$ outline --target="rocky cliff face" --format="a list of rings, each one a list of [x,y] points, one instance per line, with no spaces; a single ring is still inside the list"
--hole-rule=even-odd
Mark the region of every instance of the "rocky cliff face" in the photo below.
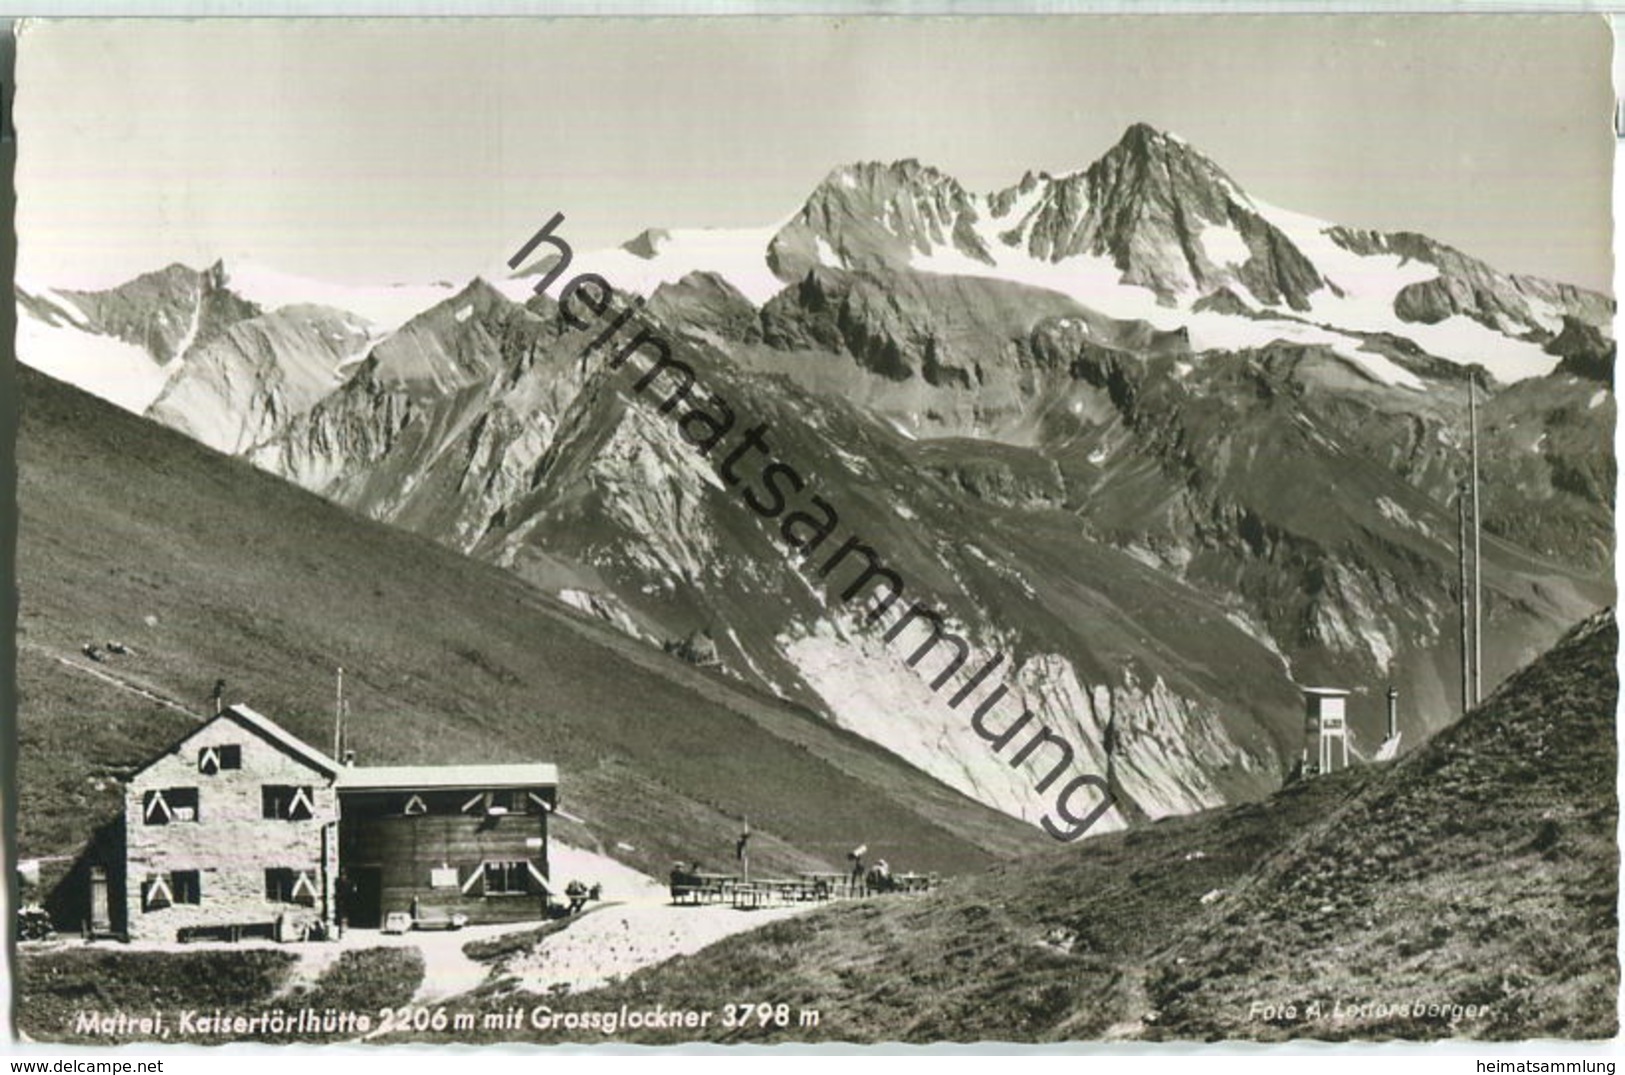
[[[60,291],[85,314],[94,330],[146,349],[161,366],[183,357],[192,347],[203,345],[234,323],[261,313],[260,308],[230,291],[223,265],[218,263],[200,272],[177,263],[105,291]]]
[[[351,313],[314,306],[295,306],[240,320],[189,350],[183,364],[151,406],[147,414],[220,451],[237,454],[273,436],[329,394],[342,380],[341,366],[369,342],[368,326]]]

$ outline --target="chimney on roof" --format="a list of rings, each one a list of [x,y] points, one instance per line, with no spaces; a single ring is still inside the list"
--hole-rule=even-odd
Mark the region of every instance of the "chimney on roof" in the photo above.
[[[356,760],[356,750],[344,750],[342,757],[342,765],[347,768],[354,768]]]

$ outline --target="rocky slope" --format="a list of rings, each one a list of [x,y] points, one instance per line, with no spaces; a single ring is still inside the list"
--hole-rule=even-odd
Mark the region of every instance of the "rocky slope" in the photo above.
[[[370,329],[360,318],[344,311],[315,306],[291,306],[237,322],[213,338],[193,346],[147,412],[149,416],[219,450],[234,454],[279,433],[292,420],[326,397],[342,379],[342,365],[370,340]]]
[[[658,291],[654,305],[679,316],[665,331],[706,388],[751,422],[767,423],[776,455],[810,476],[849,528],[959,623],[975,651],[1012,654],[1012,685],[1036,720],[1068,737],[1085,769],[1105,770],[1109,726],[1127,815],[1183,812],[1269,787],[1297,749],[1293,680],[1356,685],[1357,749],[1375,746],[1379,695],[1390,680],[1402,686],[1413,733],[1439,726],[1453,709],[1454,481],[1465,385],[1443,379],[1428,394],[1363,378],[1326,348],[1278,345],[1253,351],[1194,355],[1180,336],[1100,318],[1009,285],[917,278],[887,291],[863,278],[873,302],[897,315],[909,298],[948,289],[953,300],[908,311],[953,339],[952,308],[983,341],[1037,316],[1035,328],[1006,342],[1014,361],[983,367],[946,345],[930,349],[937,364],[981,382],[979,421],[1005,440],[911,439],[887,420],[898,398],[863,386],[896,385],[883,371],[864,370],[858,380],[791,375],[768,353],[777,341],[785,358],[840,367],[847,341],[908,338],[900,328],[842,336],[860,322],[827,298],[769,306],[760,319],[763,344],[741,350],[742,298],[712,278]],[[967,792],[1036,821],[1045,805],[1034,776],[1004,764],[816,572],[786,557],[782,538],[744,505],[626,373],[576,358],[590,336],[567,329],[545,299],[522,306],[492,300],[462,322],[442,317],[441,330],[504,341],[469,382],[442,378],[437,394],[387,375],[379,350],[345,387],[252,458],[334,498],[495,561],[657,645],[709,629],[730,672],[813,706]],[[1610,592],[1605,579],[1493,537],[1486,546],[1490,670],[1512,667]],[[1552,465],[1502,428],[1521,408],[1485,398],[1486,466],[1522,498],[1486,497],[1490,529],[1571,494],[1513,471]],[[1526,381],[1519,393],[1567,398],[1569,407],[1536,407],[1535,425],[1610,421],[1606,407],[1582,409],[1572,377]],[[1581,491],[1569,533],[1550,533],[1558,552],[1578,533],[1601,539],[1612,515]],[[1607,452],[1577,440],[1553,454],[1606,470]],[[826,269],[796,295],[851,279]],[[414,335],[413,354],[452,349]],[[1075,316],[1043,317],[1046,302]],[[880,352],[913,360],[901,345]]]

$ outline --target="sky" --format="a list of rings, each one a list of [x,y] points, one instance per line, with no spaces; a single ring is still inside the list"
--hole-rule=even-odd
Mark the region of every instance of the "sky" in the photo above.
[[[1074,171],[1098,159],[1136,120],[1179,133],[1259,199],[1352,226],[1421,231],[1503,268],[1609,289],[1612,121],[1609,26],[1598,16],[988,17],[980,19],[175,20],[31,22],[20,37],[16,99],[19,279],[58,286],[106,286],[177,260],[200,268],[218,257],[250,260],[289,272],[349,282],[456,280],[491,272],[556,211],[577,249],[618,244],[648,227],[762,226],[790,216],[827,172],[851,161],[917,158],[957,177],[972,192],[1005,188],[1028,170]]]

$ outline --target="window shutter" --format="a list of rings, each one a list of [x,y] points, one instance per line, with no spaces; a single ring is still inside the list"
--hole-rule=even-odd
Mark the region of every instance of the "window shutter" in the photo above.
[[[220,756],[216,748],[211,746],[203,748],[199,753],[198,768],[200,772],[209,775],[216,774],[220,769]]]
[[[471,871],[470,876],[465,880],[461,886],[461,890],[464,895],[470,894],[475,885],[483,882],[486,864],[482,863]]]
[[[413,794],[407,801],[403,809],[403,813],[407,815],[421,815],[427,813],[427,808],[425,803],[419,794]]]

